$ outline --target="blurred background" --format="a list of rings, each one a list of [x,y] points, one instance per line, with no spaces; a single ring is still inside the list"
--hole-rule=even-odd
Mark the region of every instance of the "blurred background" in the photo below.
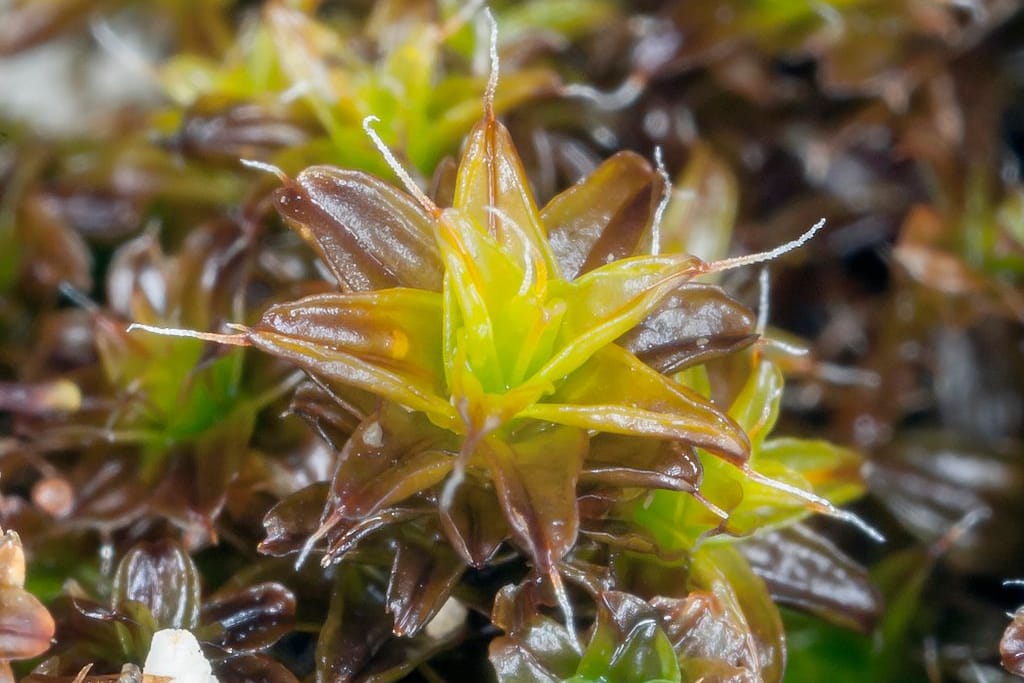
[[[663,222],[676,244],[705,259],[772,248],[826,217],[828,228],[807,246],[770,264],[770,326],[809,354],[789,368],[781,430],[850,446],[867,456],[869,494],[854,507],[888,539],[873,545],[828,522],[815,523],[872,572],[887,601],[874,635],[858,635],[788,614],[790,681],[1011,681],[1000,665],[999,643],[1024,590],[1004,581],[1024,577],[1024,13],[1018,0],[743,0],[636,2],[609,0],[496,1],[502,77],[497,107],[515,137],[540,203],[582,178],[612,153],[628,148],[652,160],[659,149],[674,190]],[[226,0],[8,0],[0,3],[0,382],[31,384],[33,391],[1,397],[0,524],[20,529],[32,554],[36,594],[53,597],[71,576],[87,586],[105,561],[86,552],[87,539],[52,549],[57,527],[86,526],[108,536],[136,523],[147,460],[118,455],[154,424],[129,415],[131,387],[175,378],[142,376],[122,338],[99,339],[89,317],[98,308],[125,319],[201,329],[236,312],[229,245],[259,238],[258,277],[249,284],[249,305],[303,289],[317,267],[266,211],[273,178],[240,166],[240,157],[274,163],[291,175],[314,161],[390,174],[359,128],[364,115],[379,115],[381,132],[425,187],[453,154],[476,116],[487,59],[474,38],[483,28],[460,3],[440,0],[246,2]],[[263,510],[276,494],[328,475],[330,458],[294,430],[274,434],[255,423],[231,427],[250,432],[257,450],[290,454],[261,464],[245,497],[191,488],[187,505],[160,491],[149,501],[199,549],[207,545],[215,509],[233,520],[215,529],[229,546],[260,538],[259,518],[240,510]],[[407,107],[402,74],[413,68],[459,76],[440,89],[444,102]],[[288,376],[269,364],[247,376],[245,388],[276,408]],[[722,286],[754,308],[758,304],[757,271],[730,273]],[[425,22],[453,26],[444,51],[415,41]],[[179,435],[202,431],[187,415],[158,426]],[[227,285],[199,294],[182,281],[210,276]],[[78,423],[50,429],[53,410],[78,410]],[[220,481],[183,465],[177,481]],[[222,405],[224,396],[203,397],[203,415]],[[70,458],[83,442],[103,456]],[[82,394],[69,397],[59,379],[72,378]],[[188,448],[218,449],[216,438]]]

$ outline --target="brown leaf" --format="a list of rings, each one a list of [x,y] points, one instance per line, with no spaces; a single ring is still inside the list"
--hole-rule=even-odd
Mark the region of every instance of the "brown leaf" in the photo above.
[[[300,146],[310,135],[281,107],[273,107],[250,102],[226,106],[216,101],[200,101],[189,110],[183,118],[177,140],[183,151],[189,155],[210,160],[237,163],[238,159],[265,159],[279,148]]]
[[[213,663],[214,674],[219,683],[249,683],[256,681],[263,683],[299,683],[299,680],[286,667],[267,656],[256,654],[247,654],[219,660]]]
[[[198,625],[201,594],[200,576],[196,567],[181,545],[165,540],[152,543],[141,543],[129,550],[120,563],[114,577],[112,602],[115,610],[121,610],[128,601],[140,602],[147,607],[161,628],[190,629]]]
[[[386,597],[387,611],[394,616],[394,634],[400,636],[414,636],[439,612],[466,568],[465,564],[449,545],[439,542],[429,545],[413,542],[400,541],[395,546],[395,555]]]
[[[357,566],[342,565],[338,571],[326,620],[321,629],[316,650],[316,681],[320,683],[352,681],[367,666],[374,655],[391,636],[392,625],[390,617],[385,613],[382,595],[378,587],[370,586],[366,575]]]
[[[561,426],[552,425],[526,428],[507,441],[486,439],[484,447],[501,504],[513,533],[526,547],[539,573],[548,574],[575,542],[579,524],[578,511],[575,498],[577,481],[587,449],[587,434],[582,430]]]
[[[664,374],[671,374],[690,366],[732,353],[749,345],[756,339],[754,314],[746,307],[729,296],[717,286],[697,283],[688,283],[681,286],[664,301],[657,310],[634,328],[618,339],[618,343],[654,369]]]
[[[295,627],[296,600],[293,593],[283,585],[275,582],[267,582],[213,597],[204,603],[201,613],[204,640],[230,652],[251,652],[261,650],[271,646]]]
[[[432,292],[401,288],[368,292],[316,295],[269,308],[247,336],[253,344],[266,352],[294,363],[330,384],[367,390],[418,410],[452,413],[450,405],[440,398],[444,384],[441,348],[441,296]]]
[[[274,195],[278,210],[286,220],[318,253],[346,291],[365,291],[397,286],[405,286],[440,292],[442,270],[439,254],[433,236],[433,221],[410,197],[368,174],[323,166],[315,166],[302,171],[295,181],[276,191]]]
[[[553,198],[541,211],[541,219],[548,231],[551,247],[566,279],[571,280],[608,262],[638,254],[643,238],[649,231],[651,220],[662,192],[661,179],[646,160],[633,152],[620,152],[604,162],[582,181]]]
[[[317,482],[295,493],[278,503],[266,513],[263,522],[266,536],[257,548],[260,553],[278,557],[300,551],[309,537],[315,533],[321,522],[329,491],[329,484],[325,482]]]
[[[773,598],[780,603],[801,608],[836,623],[867,633],[872,629],[882,610],[881,596],[871,581],[866,570],[833,545],[829,540],[803,525],[798,524],[778,531],[767,531],[749,538],[737,546],[750,563],[755,573],[765,581]]]
[[[1000,642],[1000,651],[1003,666],[1010,672],[1019,676],[1024,676],[1024,608],[1017,610],[1013,621],[1007,628]]]
[[[337,518],[360,519],[401,501],[442,481],[450,470],[454,461],[453,440],[450,434],[436,428],[420,413],[409,412],[389,404],[366,419],[349,439],[341,453],[339,465],[334,477],[329,499],[330,515]]]
[[[646,439],[623,435],[604,433],[591,437],[589,449],[580,478],[583,483],[626,488],[660,488],[674,490],[693,491],[698,489],[702,478],[702,467],[692,448],[678,442]]]
[[[440,510],[441,522],[450,543],[467,563],[477,568],[483,568],[499,548],[501,544],[509,535],[509,527],[498,503],[493,487],[476,482],[470,474],[454,494],[451,505]]]
[[[54,619],[40,601],[21,587],[13,586],[0,586],[0,659],[23,659],[37,656],[48,650],[55,631]]]

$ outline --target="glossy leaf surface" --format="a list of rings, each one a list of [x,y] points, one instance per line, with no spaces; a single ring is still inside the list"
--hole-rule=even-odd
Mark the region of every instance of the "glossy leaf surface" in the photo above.
[[[279,583],[261,583],[238,591],[223,593],[204,601],[201,613],[201,619],[204,625],[201,633],[205,640],[230,653],[251,652],[262,650],[272,645],[284,635],[292,631],[295,625],[296,600],[292,591]]]
[[[436,542],[430,545],[413,542],[401,542],[397,544],[390,580],[387,590],[387,610],[394,618],[393,632],[400,636],[412,636],[422,629],[440,610],[449,596],[451,591],[465,570],[465,564],[450,546]]]
[[[625,593],[609,592],[599,596],[597,618],[591,639],[581,656],[573,653],[563,627],[539,613],[534,613],[527,618],[520,611],[526,606],[519,591],[510,590],[500,594],[495,607],[495,622],[510,633],[493,641],[490,648],[490,659],[502,683],[525,683],[529,681],[572,681],[576,683],[596,683],[602,681],[681,681],[679,669],[671,643],[662,628],[662,616],[646,602]]]
[[[38,656],[48,649],[55,630],[54,620],[40,601],[21,587],[5,585],[0,587],[0,659],[23,659]]]
[[[198,571],[188,554],[178,545],[166,541],[153,544],[142,544],[130,550],[120,562],[114,581],[114,609],[122,609],[128,602],[136,602],[146,606],[160,628],[192,629],[199,622],[201,586]]]
[[[317,252],[345,291],[365,291],[401,286],[437,291],[441,289],[441,268],[436,245],[431,237],[431,220],[411,198],[381,181],[364,173],[325,167],[311,167],[301,172],[293,182],[275,192],[275,207],[289,223]]]
[[[1024,614],[1019,609],[1013,620],[1006,630],[1000,642],[1000,651],[1004,668],[1017,675],[1024,676]]]
[[[773,598],[779,603],[800,608],[839,624],[865,632],[869,631],[882,610],[881,597],[869,578],[866,570],[843,553],[825,538],[802,525],[798,524],[779,531],[771,531],[756,535],[738,547],[751,565],[755,573],[766,583]]]
[[[575,501],[575,487],[587,448],[587,435],[580,430],[566,427],[553,426],[548,428],[527,428],[506,442],[495,440],[486,443],[485,447],[500,500],[512,532],[526,547],[541,573],[548,573],[574,544],[579,524],[578,510]]]
[[[722,640],[704,640],[691,633],[679,634],[692,639],[690,658],[719,659],[730,665],[746,670],[767,682],[781,680],[785,665],[786,653],[784,633],[780,616],[763,582],[753,572],[745,560],[736,549],[726,546],[708,546],[696,552],[690,570],[690,588],[707,591],[717,603],[717,607],[711,609],[712,620],[719,622],[718,628],[707,624]]]
[[[646,160],[634,153],[622,152],[611,157],[579,183],[553,198],[542,210],[541,219],[548,231],[551,246],[564,277],[570,280],[612,261],[636,255],[641,251],[643,239],[650,229],[649,223],[659,197],[661,179]]]

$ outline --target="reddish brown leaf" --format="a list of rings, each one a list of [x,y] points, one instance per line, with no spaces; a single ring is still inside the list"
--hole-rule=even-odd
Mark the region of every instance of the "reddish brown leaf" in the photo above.
[[[483,568],[509,535],[509,527],[498,503],[494,490],[489,484],[485,487],[474,480],[471,474],[454,494],[451,505],[440,510],[441,522],[450,542],[466,563],[478,568]]]
[[[54,620],[39,600],[19,586],[0,586],[0,659],[23,659],[38,656],[48,649],[55,630]]]
[[[387,611],[394,616],[394,634],[400,636],[414,636],[436,615],[450,595],[451,591],[465,570],[465,564],[452,549],[444,543],[436,542],[430,545],[400,541],[395,545],[395,555],[386,597]]]
[[[502,506],[513,533],[526,547],[540,574],[547,574],[575,542],[579,521],[575,497],[577,481],[587,449],[587,436],[582,430],[552,425],[525,428],[508,440],[486,439],[484,447]]]
[[[213,597],[204,603],[201,614],[203,624],[202,636],[205,640],[229,652],[253,652],[269,647],[294,628],[296,604],[295,596],[289,589],[279,583],[267,582]]]
[[[801,608],[834,622],[866,633],[870,631],[882,611],[881,597],[877,589],[871,582],[866,569],[859,565],[837,548],[827,539],[802,525],[798,524],[778,531],[768,531],[754,536],[737,546],[751,564],[755,573],[763,579],[776,602]]]
[[[662,303],[657,310],[634,328],[618,339],[617,343],[631,352],[651,367],[665,374],[671,374],[689,366],[731,353],[745,347],[754,341],[755,316],[750,310],[729,296],[717,286],[697,283],[687,283],[681,286]]]
[[[334,476],[329,503],[331,517],[360,519],[401,501],[440,482],[451,469],[454,459],[454,440],[452,435],[432,426],[422,414],[409,412],[392,405],[385,405],[380,411],[368,417],[353,434],[342,451],[338,468]]]
[[[198,625],[201,592],[200,577],[197,569],[188,554],[178,545],[169,541],[161,541],[153,543],[142,543],[131,549],[120,562],[113,583],[113,607],[120,611],[128,601],[140,602],[147,607],[161,628],[191,629]]]
[[[409,196],[365,173],[316,165],[303,171],[296,180],[275,192],[277,209],[289,223],[321,256],[346,291],[365,291],[397,286],[405,286],[434,291],[441,290],[441,263],[433,236],[433,221]]]
[[[1024,676],[1024,608],[1017,610],[1013,621],[1007,628],[1000,643],[1000,650],[1003,666],[1009,671],[1019,676]]]
[[[693,491],[699,487],[702,477],[702,467],[692,448],[678,442],[646,439],[623,435],[605,433],[594,436],[590,441],[590,446],[580,479],[583,483],[620,487],[658,488],[687,491]]]
[[[561,267],[563,278],[570,280],[611,261],[635,255],[641,249],[643,237],[648,233],[655,209],[662,193],[661,179],[646,160],[633,152],[621,152],[608,159],[583,180],[552,199],[541,212],[541,219],[548,231],[552,250]]]

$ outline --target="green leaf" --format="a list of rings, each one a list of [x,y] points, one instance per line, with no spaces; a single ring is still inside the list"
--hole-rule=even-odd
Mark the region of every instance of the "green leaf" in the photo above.
[[[588,273],[571,282],[555,281],[551,283],[549,297],[565,301],[565,311],[551,357],[531,380],[535,382],[556,382],[581,366],[591,356],[638,324],[656,308],[672,290],[698,273],[699,262],[689,257],[655,257],[647,256],[616,261]]]
[[[269,308],[247,335],[254,345],[271,354],[287,359],[328,382],[364,389],[426,413],[443,423],[454,417],[450,404],[443,398],[443,369],[441,365],[441,298],[437,293],[397,288],[363,293],[318,295]]]
[[[523,416],[605,432],[663,439],[673,439],[705,448],[734,464],[745,464],[748,452],[746,436],[736,424],[707,400],[648,367],[619,347],[609,345],[596,352],[585,364],[564,380],[546,402],[533,405],[522,411]]]
[[[583,655],[575,676],[570,679],[573,683],[600,683],[606,681],[682,681],[672,644],[660,626],[661,618],[654,608],[644,601],[627,593],[607,592],[599,597],[597,619],[592,638]]]
[[[554,275],[558,274],[558,267],[548,243],[547,236],[520,160],[510,135],[505,127],[492,118],[485,118],[470,131],[458,173],[453,206],[461,214],[497,242],[506,254],[519,259],[525,246],[539,254],[546,270]]]
[[[775,438],[764,442],[760,450],[753,455],[751,464],[759,470],[762,464],[775,463],[789,472],[798,473],[814,493],[837,505],[848,503],[863,495],[865,486],[862,474],[863,458],[852,450],[821,440],[810,440],[791,438]]]
[[[782,372],[776,364],[766,361],[756,362],[747,381],[730,407],[729,414],[744,430],[750,439],[752,451],[757,452],[767,436],[774,426],[779,414],[784,383]]]

